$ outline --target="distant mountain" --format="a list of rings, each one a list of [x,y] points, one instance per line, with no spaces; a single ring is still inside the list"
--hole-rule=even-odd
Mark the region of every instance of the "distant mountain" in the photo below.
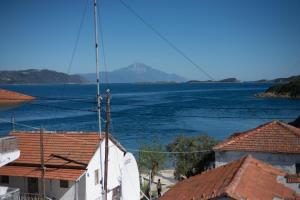
[[[219,81],[216,82],[229,83],[238,83],[241,81],[235,78],[227,78]]]
[[[293,78],[282,78],[279,80],[282,81],[291,80],[287,83],[282,84],[281,81],[280,84],[277,84],[268,88],[265,92],[257,94],[257,96],[262,97],[274,97],[287,98],[291,98],[300,99],[300,76],[293,76]]]
[[[295,80],[299,80],[300,79],[300,75],[295,75],[297,76],[292,76],[285,78],[278,78],[269,80],[265,79],[260,80],[256,81],[253,82],[266,83],[287,83]]]
[[[198,80],[191,80],[186,82],[189,83],[240,83],[240,80],[239,80],[235,78],[225,78],[227,79],[217,80],[216,81],[214,80],[215,81],[211,80],[202,81]]]
[[[29,70],[9,71],[0,71],[0,84],[51,84],[72,83],[87,83],[87,81],[82,77],[78,75],[70,75],[63,73],[45,69],[41,70],[33,69],[27,69]]]
[[[170,74],[153,68],[142,63],[133,63],[127,67],[112,71],[113,72],[101,72],[100,75],[100,79],[102,76],[102,81],[106,77],[108,77],[109,82],[112,83],[145,83],[162,82],[166,83],[167,82],[184,82],[185,78],[182,77],[175,74]],[[84,78],[94,83],[96,74],[95,73],[91,73],[89,74],[81,74]]]

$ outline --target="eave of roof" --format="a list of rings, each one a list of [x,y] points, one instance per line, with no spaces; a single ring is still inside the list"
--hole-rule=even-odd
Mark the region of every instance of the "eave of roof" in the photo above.
[[[34,167],[14,166],[4,166],[0,168],[0,175],[10,176],[25,177],[37,178],[41,178],[41,168],[39,167]],[[44,177],[47,179],[66,180],[72,181],[76,181],[86,170],[82,169],[72,169],[52,168],[46,168]]]
[[[283,153],[288,153],[292,154],[296,153],[300,153],[300,129],[297,128],[285,123],[278,121],[273,121],[268,123],[261,125],[255,128],[244,132],[232,134],[229,138],[221,142],[214,147],[213,148],[214,151],[234,151],[257,152]],[[293,138],[288,141],[287,135]],[[278,132],[286,135],[274,134]],[[254,138],[259,136],[259,134],[263,138]],[[251,138],[256,141],[251,142]],[[272,140],[276,142],[273,145]],[[277,126],[277,129],[273,128]]]

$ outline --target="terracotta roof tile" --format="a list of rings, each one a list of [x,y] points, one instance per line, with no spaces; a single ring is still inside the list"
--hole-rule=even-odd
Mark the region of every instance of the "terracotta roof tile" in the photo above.
[[[279,121],[273,121],[248,131],[234,134],[227,139],[217,145],[213,149],[216,151],[245,151],[260,152],[283,153],[300,153],[300,129]]]
[[[34,97],[23,94],[11,91],[2,89],[0,89],[0,105],[3,104],[19,103],[33,100],[36,98]]]
[[[83,167],[88,164],[95,152],[104,136],[99,134],[95,132],[50,132],[44,131],[44,155],[45,165],[52,166],[75,167]],[[40,165],[40,136],[39,131],[34,132],[22,131],[18,131],[16,132],[11,132],[10,135],[16,137],[18,141],[19,148],[21,152],[20,158],[11,163],[14,165],[27,164],[33,165],[35,164]]]
[[[299,199],[300,197],[297,193],[292,190],[277,182],[277,176],[284,176],[285,173],[267,164],[255,159],[250,156],[247,156],[223,166],[214,169],[182,181],[178,183],[163,195],[159,200],[172,200],[176,199],[185,200],[206,200],[221,197],[229,197],[233,199],[256,199],[271,200],[275,197],[290,199]]]
[[[46,169],[46,178],[51,179],[76,180],[85,171],[88,164],[98,147],[104,136],[94,132],[54,132],[44,131],[44,157]],[[41,175],[40,164],[41,166],[40,157],[40,136],[39,132],[17,131],[9,134],[16,137],[18,141],[18,144],[21,154],[19,158],[6,166],[0,168],[0,175],[32,177],[40,177]]]

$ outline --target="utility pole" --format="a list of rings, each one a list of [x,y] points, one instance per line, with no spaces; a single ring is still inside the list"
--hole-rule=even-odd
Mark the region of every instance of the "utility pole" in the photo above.
[[[105,136],[105,162],[104,181],[104,185],[105,199],[103,200],[107,200],[107,195],[108,191],[107,187],[108,179],[108,161],[109,149],[108,145],[109,139],[109,135],[110,117],[110,92],[108,89],[106,92],[106,119]]]
[[[42,197],[44,200],[46,199],[45,188],[45,174],[44,157],[44,131],[41,127],[40,132],[40,150],[41,166],[41,185]]]

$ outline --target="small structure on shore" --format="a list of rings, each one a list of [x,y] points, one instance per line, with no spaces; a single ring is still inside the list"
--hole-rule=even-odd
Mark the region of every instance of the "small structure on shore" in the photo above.
[[[285,172],[256,159],[251,156],[245,156],[245,157],[203,173],[184,180],[178,183],[163,195],[159,200],[172,200],[177,199],[184,200],[199,199],[203,200],[218,199],[287,199],[300,199],[300,190],[297,183],[288,183]]]
[[[17,106],[23,103],[31,101],[35,99],[36,98],[28,95],[27,95],[11,91],[3,89],[0,89],[0,111],[3,110],[9,109]]]
[[[291,174],[300,173],[300,129],[283,122],[279,121],[272,121],[245,132],[239,133],[234,134],[227,139],[215,146],[213,149],[215,152],[215,166],[217,167],[228,163],[234,160],[239,159],[244,156],[250,154],[254,157],[265,162],[266,162]]]

